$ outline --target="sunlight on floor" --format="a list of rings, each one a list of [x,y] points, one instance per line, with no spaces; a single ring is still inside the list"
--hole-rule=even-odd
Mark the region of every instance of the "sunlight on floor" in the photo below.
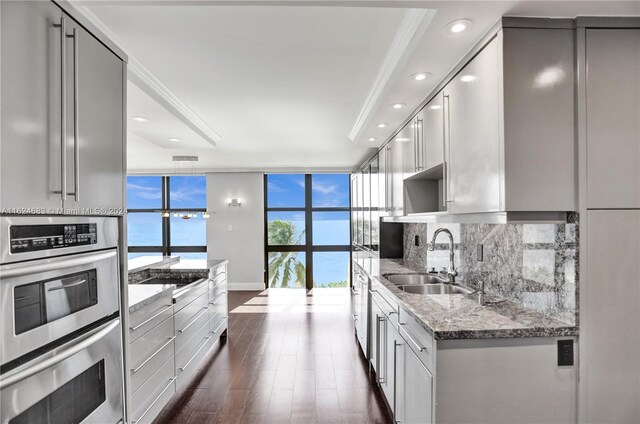
[[[308,291],[304,289],[281,289],[275,288],[262,291],[257,295],[231,311],[231,313],[306,313],[337,314],[348,310],[350,298],[348,288],[315,288]]]

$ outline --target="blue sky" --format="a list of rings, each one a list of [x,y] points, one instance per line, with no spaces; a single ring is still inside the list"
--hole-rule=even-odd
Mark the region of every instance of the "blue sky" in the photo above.
[[[172,209],[178,208],[206,208],[206,176],[172,176],[170,179],[170,205]],[[129,209],[160,209],[162,206],[161,176],[129,176],[127,179],[127,205]]]
[[[305,181],[305,176],[302,174],[271,174],[267,176],[268,207],[305,207],[305,193],[304,189]],[[349,174],[314,174],[312,177],[312,203],[313,207],[349,207]]]

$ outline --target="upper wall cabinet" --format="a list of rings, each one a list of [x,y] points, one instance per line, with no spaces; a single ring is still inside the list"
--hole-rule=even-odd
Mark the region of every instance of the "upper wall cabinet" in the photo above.
[[[503,28],[451,81],[444,90],[446,144],[445,149],[446,166],[445,181],[446,200],[449,213],[568,211],[575,210],[574,70],[574,30],[564,29]]]
[[[126,76],[124,61],[52,2],[1,1],[1,10],[1,140],[1,205],[7,213],[63,213],[62,208],[83,208],[74,213],[87,214],[117,214],[124,206],[124,139],[124,95]]]
[[[640,208],[640,170],[638,163],[640,152],[640,29],[586,29],[586,59],[588,72],[586,76],[587,140],[587,207],[593,209],[624,208]]]
[[[443,92],[440,92],[430,101],[420,113],[420,120],[422,123],[422,128],[424,151],[424,156],[423,161],[425,170],[429,170],[444,163],[444,129],[445,125],[444,118],[444,101]]]

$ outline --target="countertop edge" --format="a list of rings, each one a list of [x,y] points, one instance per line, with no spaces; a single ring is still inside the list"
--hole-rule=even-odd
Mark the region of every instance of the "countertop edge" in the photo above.
[[[176,288],[176,284],[169,284],[165,285],[154,284],[144,286],[151,291],[159,286],[164,287],[164,289],[160,291],[151,293],[149,296],[137,301],[136,303],[129,305],[129,313],[132,313],[154,302],[160,298],[167,295],[168,293],[172,293]],[[143,287],[140,285],[132,284],[128,286],[130,290],[132,286],[133,287]]]

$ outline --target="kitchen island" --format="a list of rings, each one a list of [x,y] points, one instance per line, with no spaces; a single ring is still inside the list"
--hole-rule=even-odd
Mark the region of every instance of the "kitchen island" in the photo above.
[[[129,272],[129,364],[131,364],[128,402],[129,416],[136,424],[151,423],[173,396],[189,384],[204,360],[216,345],[220,338],[226,336],[228,314],[226,260],[182,260],[178,257],[152,258],[140,258]]]

